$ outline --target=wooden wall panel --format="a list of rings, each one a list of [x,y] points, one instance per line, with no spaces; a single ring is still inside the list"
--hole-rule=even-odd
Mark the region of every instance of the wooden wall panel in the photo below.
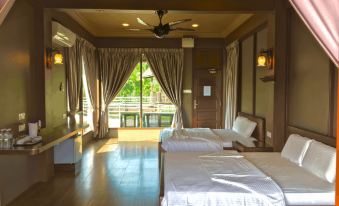
[[[292,12],[291,16],[290,53],[290,66],[288,78],[288,124],[297,127],[320,133],[326,135],[333,133],[330,121],[331,104],[334,99],[330,97],[332,96],[331,83],[333,74],[331,71],[332,68],[328,57],[321,47],[295,12]]]
[[[273,117],[274,97],[274,81],[267,82],[263,82],[260,78],[268,75],[273,71],[262,68],[255,67],[256,75],[256,92],[255,115],[265,118],[266,122],[266,130],[272,133],[273,127]],[[270,48],[268,44],[268,28],[265,28],[257,33],[256,37],[257,39],[256,53],[255,57],[259,55],[261,49],[265,49]],[[266,138],[266,141],[270,144],[272,144],[271,138]]]
[[[241,69],[241,106],[240,111],[246,113],[253,114],[254,110],[253,105],[253,73],[253,57],[254,41],[253,36],[251,36],[246,39],[242,41],[241,46],[241,64],[242,68]]]

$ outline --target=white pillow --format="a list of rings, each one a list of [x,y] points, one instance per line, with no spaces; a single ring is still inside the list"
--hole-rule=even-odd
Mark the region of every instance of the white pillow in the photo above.
[[[245,121],[247,118],[241,116],[237,116],[233,124],[232,130],[235,131],[239,129],[243,121]]]
[[[312,141],[307,151],[303,161],[302,163],[302,167],[303,167],[315,175],[331,183],[334,183],[336,178],[336,149],[332,147],[326,145],[322,143],[316,141]]]
[[[232,128],[232,130],[236,132],[242,136],[246,138],[251,137],[252,134],[257,124],[258,123],[248,120],[247,118],[238,116],[236,119]]]
[[[295,134],[291,134],[288,139],[281,153],[281,156],[301,166],[303,159],[310,144],[312,140],[302,136]]]

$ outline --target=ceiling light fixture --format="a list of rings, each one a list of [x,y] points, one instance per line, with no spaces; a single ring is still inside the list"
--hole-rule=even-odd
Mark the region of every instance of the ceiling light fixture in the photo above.
[[[191,27],[195,28],[199,27],[199,24],[195,24],[197,23],[191,25],[193,26]]]
[[[122,23],[123,28],[124,27],[126,27],[131,26],[127,23]]]

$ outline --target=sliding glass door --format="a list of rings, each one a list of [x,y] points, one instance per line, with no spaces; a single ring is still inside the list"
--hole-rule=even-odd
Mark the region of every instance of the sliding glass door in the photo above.
[[[152,71],[147,61],[141,61],[137,65],[129,78],[117,96],[111,103],[109,106],[109,127],[112,128],[141,128],[139,127],[147,128],[170,127],[172,122],[175,111],[175,107],[169,100],[161,88]]]

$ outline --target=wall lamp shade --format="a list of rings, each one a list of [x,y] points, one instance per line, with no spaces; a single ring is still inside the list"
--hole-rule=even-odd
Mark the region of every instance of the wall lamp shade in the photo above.
[[[269,49],[265,50],[261,50],[257,58],[257,67],[271,69],[273,68],[273,51],[272,49]]]
[[[54,64],[63,64],[63,56],[61,52],[56,52],[54,55]]]

